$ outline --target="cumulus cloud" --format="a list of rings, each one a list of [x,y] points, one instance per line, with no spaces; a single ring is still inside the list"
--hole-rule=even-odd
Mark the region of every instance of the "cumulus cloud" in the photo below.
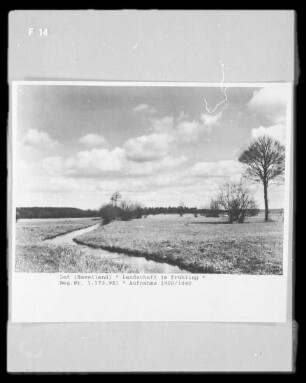
[[[101,135],[95,134],[88,134],[83,136],[79,139],[79,141],[80,143],[85,145],[88,146],[105,146],[107,143],[106,139]]]
[[[288,87],[281,85],[275,85],[266,87],[254,92],[252,97],[247,106],[251,111],[262,114],[270,120],[272,124],[269,126],[261,126],[257,128],[253,128],[251,131],[252,138],[264,135],[267,135],[277,140],[282,144],[285,145],[286,135],[286,114],[288,99]]]
[[[59,142],[56,140],[51,138],[49,134],[45,132],[41,131],[39,131],[36,129],[29,129],[22,141],[23,144],[42,149],[51,149],[55,148],[59,146]]]
[[[186,142],[189,143],[193,142],[201,138],[208,140],[208,136],[211,132],[213,125],[217,124],[221,117],[222,111],[216,115],[208,115],[204,114],[199,117],[201,118],[189,121],[187,116],[182,112],[176,122],[172,116],[167,116],[160,119],[154,119],[151,121],[150,134],[131,138],[126,141],[123,146],[127,160],[131,161],[144,163],[146,162],[159,161],[167,156],[169,159],[169,151],[173,145]]]
[[[161,119],[156,119],[151,122],[151,128],[154,132],[159,133],[165,133],[172,137],[172,141],[193,142],[201,138],[208,139],[209,135],[212,131],[213,126],[218,124],[220,119],[222,115],[222,111],[215,115],[202,114],[199,119],[190,120],[186,114],[182,112],[176,121],[170,116],[165,117]]]
[[[141,136],[129,139],[124,143],[124,147],[127,159],[137,162],[144,162],[158,160],[165,156],[173,139],[171,135],[164,133],[153,133],[153,134]]]
[[[157,175],[146,180],[146,184],[152,189],[161,188],[165,188],[170,187],[168,188],[184,187],[190,185],[195,185],[195,180],[194,178],[190,176],[189,172],[183,171],[179,171],[181,172],[173,172],[170,174],[157,174]]]
[[[216,125],[218,124],[220,119],[222,115],[222,111],[220,111],[220,112],[214,115],[212,114],[202,114],[200,118],[203,123],[207,126],[213,127],[211,126]]]
[[[66,165],[71,171],[83,170],[87,172],[96,172],[121,171],[124,159],[124,149],[117,147],[112,150],[104,149],[93,149],[90,151],[86,151],[78,152],[76,156],[71,157],[66,161]]]
[[[204,162],[196,163],[190,170],[190,175],[194,176],[209,177],[236,177],[234,176],[240,177],[241,173],[243,169],[243,165],[237,161],[228,160],[226,161],[208,162]]]
[[[187,156],[183,156],[176,158],[170,156],[166,156],[158,161],[152,161],[141,163],[134,162],[130,162],[126,163],[124,170],[125,174],[136,176],[145,176],[155,174],[159,172],[163,172],[168,170],[173,169],[181,165],[187,161]]]
[[[105,172],[117,172],[122,170],[125,159],[124,149],[116,147],[112,150],[104,149],[93,149],[90,151],[82,151],[65,159],[61,157],[48,157],[42,160],[42,164],[45,170],[50,174],[54,174],[83,175],[88,175],[86,176],[101,174]]]
[[[150,114],[153,114],[157,112],[156,108],[154,108],[154,107],[144,103],[142,103],[138,105],[132,110],[137,113],[142,112],[146,112]]]
[[[288,88],[281,85],[274,85],[272,86],[268,86],[259,90],[254,91],[253,95],[251,99],[247,105],[251,111],[265,115],[268,118],[275,124],[285,122],[286,116],[286,109],[288,97]]]
[[[208,136],[212,129],[212,126],[218,122],[221,116],[220,112],[217,116],[210,116],[202,115],[200,119],[189,121],[185,114],[181,114],[176,122],[172,116],[167,116],[160,119],[153,119],[150,123],[150,133],[146,135],[131,138],[126,141],[123,146],[127,160],[142,163],[155,161],[159,161],[164,158],[169,156],[169,152],[173,145],[186,142],[188,143],[196,141],[200,138],[208,140]]]
[[[181,121],[177,126],[173,132],[173,134],[176,140],[186,142],[193,142],[197,140],[202,136],[207,135],[212,132],[211,131],[211,126],[209,126],[197,120],[193,120],[195,121]]]
[[[59,174],[64,172],[64,161],[62,157],[58,156],[54,156],[52,157],[48,157],[43,159],[42,162],[42,166],[45,171],[50,175],[54,175]]]
[[[196,119],[192,121],[188,121],[187,116],[181,114],[178,120],[178,124],[175,130],[178,139],[188,142],[196,141],[201,137],[206,136],[206,139],[211,132],[214,125],[218,125],[220,119],[222,115],[222,112],[218,112],[220,113],[214,115],[212,114],[201,114],[199,120]]]
[[[159,141],[156,139],[155,145],[156,153],[151,150],[150,155],[144,159],[143,157],[139,158],[144,154],[137,151],[132,154],[135,156],[133,161],[129,160],[126,150],[118,147],[112,150],[104,149],[93,149],[89,151],[85,151],[79,152],[67,158],[57,156],[44,158],[41,163],[44,170],[48,175],[53,176],[87,177],[99,177],[103,175],[120,176],[133,175],[131,176],[142,175],[146,176],[159,172],[163,172],[177,167],[187,161],[187,156],[182,156],[177,158],[169,156],[162,156],[158,153]],[[156,157],[158,154],[159,158]]]
[[[167,116],[159,119],[153,119],[151,122],[151,130],[156,133],[166,133],[170,134],[173,133],[174,122],[174,118],[171,116]]]
[[[282,144],[285,145],[286,137],[286,132],[285,125],[283,124],[277,124],[272,126],[266,127],[260,126],[259,128],[255,128],[251,130],[251,134],[253,138],[264,135],[267,135],[277,140]]]

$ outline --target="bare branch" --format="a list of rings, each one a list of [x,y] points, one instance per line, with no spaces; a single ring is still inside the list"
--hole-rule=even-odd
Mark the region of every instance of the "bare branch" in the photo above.
[[[248,148],[243,152],[239,158],[239,161],[245,165],[245,172],[244,177],[257,182],[261,182],[264,187],[265,211],[265,220],[268,220],[268,196],[267,192],[269,183],[273,181],[281,180],[284,174],[285,168],[285,148],[276,140],[268,136],[260,136],[251,142]]]

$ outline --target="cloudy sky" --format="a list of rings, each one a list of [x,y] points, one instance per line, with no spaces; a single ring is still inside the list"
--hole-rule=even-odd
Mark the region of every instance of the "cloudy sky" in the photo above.
[[[96,209],[108,201],[112,193],[119,190],[125,200],[140,202],[147,206],[176,206],[182,202],[187,206],[205,207],[224,182],[241,178],[242,168],[238,161],[239,155],[255,135],[268,134],[285,144],[286,120],[286,107],[288,99],[288,86],[272,85],[263,88],[245,87],[231,87],[226,90],[227,100],[212,113],[213,107],[225,98],[220,87],[95,86],[43,85],[19,85],[17,89],[17,133],[15,165],[15,206],[64,206]],[[269,190],[270,208],[283,208],[283,185],[272,185]],[[263,194],[261,185],[251,185],[259,207],[263,209]]]

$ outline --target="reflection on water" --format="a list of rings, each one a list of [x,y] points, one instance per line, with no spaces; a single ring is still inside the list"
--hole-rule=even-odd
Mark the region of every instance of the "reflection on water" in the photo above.
[[[140,272],[155,273],[180,273],[185,274],[190,272],[181,269],[177,266],[173,266],[166,263],[155,262],[155,261],[145,259],[144,257],[139,257],[126,255],[121,253],[115,253],[100,249],[91,248],[86,246],[77,244],[72,239],[76,237],[94,230],[101,224],[96,224],[96,225],[86,228],[74,231],[70,233],[58,236],[58,237],[45,241],[56,245],[66,244],[73,245],[81,248],[86,251],[86,253],[100,256],[111,260],[115,262],[117,261],[123,263],[132,267]]]

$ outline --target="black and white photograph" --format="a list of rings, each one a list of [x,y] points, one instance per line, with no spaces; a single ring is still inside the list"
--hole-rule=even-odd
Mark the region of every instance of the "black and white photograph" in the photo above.
[[[282,275],[284,262],[284,218],[286,214],[285,188],[286,182],[286,137],[290,134],[291,122],[288,110],[291,99],[291,88],[284,84],[180,84],[39,82],[20,82],[15,85],[14,103],[13,168],[15,243],[14,271],[18,273],[121,273]]]
[[[7,280],[8,289],[7,368],[8,373],[89,373],[120,372],[171,373],[294,372],[300,324],[295,316],[296,263],[295,234],[297,164],[294,158],[296,153],[298,95],[294,93],[300,77],[297,33],[298,15],[294,10],[109,9],[51,10],[12,10],[8,16],[8,73],[9,107],[7,125]]]

